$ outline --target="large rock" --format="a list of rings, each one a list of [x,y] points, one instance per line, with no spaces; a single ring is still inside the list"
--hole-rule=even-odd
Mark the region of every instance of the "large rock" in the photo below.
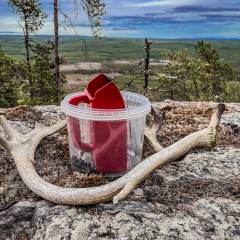
[[[0,239],[66,240],[105,239],[197,239],[240,239],[240,134],[239,130],[240,108],[238,104],[228,104],[228,111],[224,114],[219,138],[220,138],[219,146],[211,151],[199,150],[191,153],[181,160],[156,171],[125,200],[114,206],[111,202],[92,206],[83,206],[76,207],[56,205],[40,199],[29,191],[23,184],[16,171],[11,159],[5,151],[1,150],[0,161],[2,169],[7,169],[8,173],[2,172],[0,191],[2,203],[0,215]],[[43,141],[36,155],[36,167],[40,175],[47,180],[56,184],[68,184],[63,181],[71,173],[68,168],[64,153],[61,147],[61,141],[65,138],[60,135],[47,141]],[[202,119],[197,118],[189,124],[181,114],[175,113],[168,118],[162,131],[166,136],[162,135],[163,144],[169,144],[171,133],[172,121],[168,120],[178,116],[179,132],[183,132],[180,125],[188,124],[195,127],[191,131],[204,126],[207,122],[208,114]],[[35,121],[39,121],[45,124],[53,123],[60,114],[58,107],[37,107],[41,113]],[[24,119],[12,119],[15,127],[24,133],[29,132],[34,126],[34,121],[28,121]],[[199,104],[191,103],[171,103],[182,108],[190,107],[195,108]],[[174,141],[183,136],[178,134],[177,130],[172,128],[174,132]],[[212,104],[205,103],[200,106],[207,110]],[[74,178],[82,179],[82,177],[75,173]]]
[[[236,239],[240,239],[240,229],[239,224],[240,208],[239,201],[223,198],[208,198],[206,199],[200,199],[188,205],[176,208],[169,207],[158,203],[154,203],[135,201],[125,201],[116,206],[109,204],[101,204],[96,207],[73,207],[54,205],[44,201],[36,203],[24,202],[18,204],[5,211],[6,221],[1,228],[2,235],[3,239],[13,239],[10,237],[26,233],[29,239],[38,240],[56,240],[69,239],[73,240],[86,239],[172,239]],[[11,217],[11,220],[7,220],[6,217]]]

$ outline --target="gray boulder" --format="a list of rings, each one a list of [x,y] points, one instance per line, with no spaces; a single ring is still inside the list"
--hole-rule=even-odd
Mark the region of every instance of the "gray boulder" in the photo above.
[[[240,108],[238,104],[227,104],[228,111],[224,114],[220,128],[219,145],[213,151],[198,150],[191,153],[184,158],[165,167],[157,170],[145,181],[125,200],[114,206],[111,202],[91,206],[79,206],[75,207],[58,205],[50,203],[37,197],[26,188],[19,177],[10,156],[4,150],[0,150],[0,167],[2,168],[0,185],[1,201],[0,224],[0,240],[16,239],[47,240],[124,239],[128,240],[133,239],[174,239],[195,240],[208,239],[219,240],[224,239],[235,240],[240,239],[240,120]],[[68,164],[61,146],[64,136],[61,134],[42,142],[36,155],[36,167],[40,175],[47,180],[56,184],[63,184],[63,179],[72,174],[68,169]],[[49,106],[35,108],[40,112],[39,121],[45,124],[53,123],[58,117],[62,115],[58,108]],[[34,122],[18,119],[13,120],[14,126],[24,133],[29,132],[34,126]],[[200,103],[185,103],[167,102],[182,108],[190,107],[195,108]],[[170,136],[171,123],[167,121],[166,126],[162,131]],[[215,103],[204,103],[200,106],[207,109]],[[197,130],[199,119],[195,118],[196,123],[190,122]],[[75,174],[75,178],[82,179],[82,174]],[[168,145],[168,141],[162,137],[162,141]],[[207,123],[207,114],[203,124]],[[158,103],[153,106],[158,107]],[[49,121],[45,122],[47,117]]]

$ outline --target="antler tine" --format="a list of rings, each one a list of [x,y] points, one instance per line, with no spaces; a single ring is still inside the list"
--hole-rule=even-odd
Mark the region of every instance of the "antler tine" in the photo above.
[[[10,142],[11,141],[9,141],[0,135],[0,146],[1,146],[9,151],[10,149],[10,145],[11,147]]]
[[[4,115],[0,115],[0,125],[8,136],[9,138],[9,140],[0,135],[0,144],[1,146],[9,151],[11,150],[12,145],[12,141],[17,138],[19,137],[20,133],[19,133],[12,127],[11,126],[8,122]]]
[[[32,132],[27,135],[28,137],[29,138],[33,140],[31,141],[38,143],[44,138],[47,136],[49,136],[60,130],[66,126],[66,120],[59,120],[57,123],[49,127],[45,127],[38,123],[36,123],[35,128]]]
[[[6,132],[10,139],[11,140],[12,140],[21,134],[11,126],[8,122],[4,115],[0,115],[0,124],[3,128],[5,132]]]
[[[225,105],[223,103],[219,103],[215,108],[212,114],[210,122],[208,128],[215,128],[217,129],[219,125],[222,113],[223,113],[225,109]]]
[[[165,113],[164,111],[158,114],[156,112],[152,106],[151,110],[151,114],[150,116],[148,115],[150,119],[148,119],[147,124],[145,130],[145,136],[152,146],[154,151],[157,152],[163,149],[163,148],[160,144],[157,139],[157,135],[159,132],[163,123],[165,117]]]

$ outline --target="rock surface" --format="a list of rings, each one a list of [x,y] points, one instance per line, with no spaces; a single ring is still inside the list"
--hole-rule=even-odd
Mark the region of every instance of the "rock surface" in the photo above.
[[[191,153],[181,160],[157,170],[144,182],[125,200],[116,205],[109,203],[100,204],[95,206],[74,207],[57,205],[48,202],[37,197],[26,188],[18,175],[11,158],[4,150],[0,149],[0,159],[1,175],[0,186],[1,200],[0,225],[0,239],[66,240],[105,239],[188,239],[217,239],[240,239],[240,119],[240,104],[228,104],[226,112],[223,117],[219,137],[219,145],[212,151],[199,150]],[[66,133],[63,132],[42,142],[36,154],[36,167],[40,175],[50,182],[61,185],[85,186],[84,177],[79,173],[69,171],[68,161],[63,143],[66,139]],[[162,104],[170,104],[177,107],[167,115],[165,124],[159,137],[161,144],[168,145],[192,131],[202,128],[207,124],[209,116],[208,109],[215,103],[186,103],[168,102]],[[26,110],[24,114],[28,113],[27,117],[23,117],[24,115],[7,112],[8,117],[16,128],[24,133],[29,132],[37,122],[47,125],[51,124],[62,115],[56,107],[45,106],[36,108],[36,113]],[[146,146],[144,155],[148,156],[152,152]],[[98,178],[97,185],[109,180]],[[178,118],[177,127],[172,126]],[[182,112],[186,108],[190,112]],[[158,108],[159,103],[153,105]],[[198,108],[202,110],[198,114]],[[191,110],[194,114],[190,115]]]

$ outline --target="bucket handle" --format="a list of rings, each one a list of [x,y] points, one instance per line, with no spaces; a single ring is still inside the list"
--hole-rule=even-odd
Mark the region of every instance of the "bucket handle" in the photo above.
[[[72,117],[69,116],[68,119],[68,124],[72,142],[75,148],[80,149],[81,149],[84,151],[89,152],[93,150],[93,145],[91,144],[83,143],[81,140],[81,135],[80,128],[79,119]],[[84,92],[77,96],[75,96],[69,100],[69,104],[76,105],[77,105],[82,102],[85,103],[89,104],[90,102],[88,95],[86,92]]]

